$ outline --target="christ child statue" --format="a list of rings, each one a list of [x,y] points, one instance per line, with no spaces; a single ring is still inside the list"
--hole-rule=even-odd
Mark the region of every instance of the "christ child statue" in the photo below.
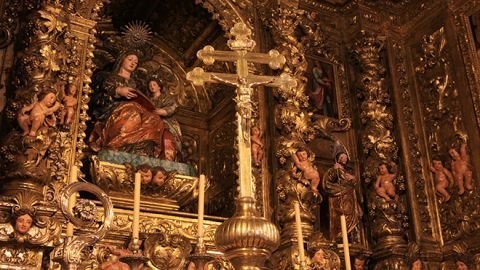
[[[60,124],[63,124],[68,125],[72,122],[75,111],[76,106],[77,104],[77,100],[76,96],[77,88],[74,84],[71,83],[67,85],[67,91],[65,96],[63,99],[63,103],[65,107],[64,114],[62,118],[60,120]]]
[[[300,148],[292,157],[296,168],[300,169],[302,171],[304,179],[311,181],[311,189],[316,193],[318,193],[318,189],[317,187],[320,181],[320,176],[318,171],[316,168],[309,159],[309,155],[306,149],[302,148]]]
[[[375,184],[375,190],[378,196],[385,199],[386,201],[390,201],[399,197],[396,193],[395,186],[393,182],[396,177],[396,173],[390,171],[388,167],[389,167],[387,163],[381,163],[378,167],[378,175]],[[392,167],[397,167],[392,161]]]
[[[453,178],[452,174],[448,169],[443,166],[443,162],[439,159],[435,157],[432,161],[431,171],[434,173],[435,177],[436,191],[441,197],[441,201],[446,202],[450,199],[451,196],[447,190],[448,186],[453,186]]]
[[[449,153],[452,159],[451,165],[454,178],[458,185],[459,191],[458,189],[458,194],[461,195],[465,192],[465,188],[469,191],[473,189],[472,180],[472,168],[470,162],[470,157],[467,151],[467,143],[462,143],[460,147],[460,153],[454,148],[449,149]]]
[[[251,128],[251,141],[252,157],[254,162],[257,167],[261,164],[263,158],[264,152],[264,145],[262,142],[261,138],[262,134],[260,128],[255,126]]]

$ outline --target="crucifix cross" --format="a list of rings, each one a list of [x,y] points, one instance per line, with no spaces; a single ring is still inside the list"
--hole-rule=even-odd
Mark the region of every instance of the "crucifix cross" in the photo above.
[[[230,31],[232,38],[226,43],[232,51],[217,51],[211,46],[206,46],[201,50],[197,52],[197,56],[207,65],[213,64],[216,60],[223,61],[236,62],[236,74],[209,72],[205,72],[203,68],[197,67],[187,73],[187,79],[193,82],[194,85],[201,86],[205,83],[219,83],[236,86],[236,95],[237,139],[239,155],[239,165],[240,197],[250,197],[254,198],[252,186],[251,161],[250,125],[255,108],[251,99],[253,92],[253,87],[261,85],[272,87],[277,87],[287,90],[294,88],[297,84],[296,80],[286,73],[283,73],[279,76],[273,76],[257,75],[249,73],[248,68],[248,63],[268,64],[271,69],[280,69],[285,63],[285,57],[276,50],[270,50],[267,54],[250,52],[255,48],[255,41],[250,38],[251,30],[243,23],[237,23]]]

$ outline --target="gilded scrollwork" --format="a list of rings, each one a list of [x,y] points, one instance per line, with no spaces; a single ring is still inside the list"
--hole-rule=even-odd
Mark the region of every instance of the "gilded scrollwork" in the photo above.
[[[84,106],[78,106],[81,120],[75,129],[57,123],[58,117],[62,118],[65,112],[60,102],[66,95],[64,86],[68,84],[79,88],[78,84],[89,80],[88,70],[92,67],[87,65],[84,78],[80,72],[83,62],[86,45],[82,42],[82,34],[77,33],[78,18],[69,15],[64,12],[61,5],[55,3],[46,5],[37,11],[32,13],[25,25],[23,37],[24,53],[19,55],[19,60],[14,68],[12,86],[15,90],[15,96],[7,109],[7,117],[11,120],[18,120],[18,124],[25,133],[21,134],[13,130],[2,146],[2,153],[6,158],[2,164],[5,168],[5,177],[31,177],[46,182],[52,180],[63,181],[69,164],[65,156],[76,155],[77,159],[81,153],[83,142],[86,116]],[[50,95],[54,95],[56,100],[53,106],[49,102]],[[77,114],[73,109],[70,113],[70,118]],[[80,139],[76,144],[75,135]],[[81,93],[75,95],[82,97]],[[77,76],[81,77],[78,81]]]
[[[475,219],[465,218],[471,216],[475,211],[470,202],[478,198],[477,192],[473,192],[471,167],[469,156],[469,142],[463,121],[463,114],[458,100],[462,92],[457,88],[453,71],[451,69],[452,56],[447,49],[448,43],[444,26],[432,33],[424,35],[416,55],[416,71],[418,71],[417,79],[423,89],[420,93],[420,97],[423,104],[422,110],[430,153],[433,157],[432,162],[436,160],[442,162],[446,165],[447,170],[451,170],[456,184],[450,184],[446,190],[453,199],[445,200],[439,206],[439,214],[441,222],[441,229],[445,240],[459,239],[466,233],[477,227]],[[450,165],[445,161],[449,155]],[[456,206],[456,204],[462,205],[462,210]]]
[[[192,247],[188,238],[168,231],[163,231],[148,236],[144,242],[144,254],[149,258],[151,263],[158,269],[182,269],[187,263],[187,256],[191,251]]]
[[[197,186],[198,179],[196,177],[184,176],[173,171],[166,173],[162,184],[154,185],[148,185],[142,188],[142,194],[153,200],[166,199],[166,204],[170,199],[170,204],[174,204],[178,209],[178,206],[182,206],[189,202],[194,198],[193,194],[194,190]],[[92,156],[93,176],[96,184],[103,188],[106,192],[128,193],[133,194],[134,181],[133,181],[136,168],[130,165],[120,165],[102,161],[95,156]]]
[[[19,244],[26,243],[30,245],[43,246],[51,246],[59,242],[61,230],[61,223],[53,217],[55,209],[47,206],[43,205],[41,194],[30,192],[27,190],[19,190],[13,198],[12,203],[4,204],[0,207],[2,212],[11,209],[11,214],[4,217],[0,226],[0,241],[4,241],[8,242],[12,241]]]
[[[162,232],[166,232],[180,235],[188,239],[192,240],[196,239],[197,229],[196,220],[178,218],[174,220],[168,220],[163,216],[148,216],[148,218],[142,218],[140,223],[141,233],[148,235]],[[121,212],[117,212],[114,217],[112,224],[112,230],[117,231],[129,231],[132,224],[132,217],[127,213]],[[207,246],[213,245],[214,239],[215,231],[219,223],[215,222],[207,222],[205,225],[205,242]]]
[[[68,221],[78,228],[91,228],[90,232],[71,236],[64,239],[63,243],[55,243],[56,246],[51,255],[53,261],[60,263],[64,267],[71,267],[81,265],[83,260],[84,249],[95,244],[104,238],[112,225],[114,216],[113,207],[110,199],[106,193],[98,187],[90,183],[76,182],[65,186],[60,192],[59,197],[59,207]],[[80,191],[92,194],[101,202],[103,213],[100,215],[97,213],[95,204],[87,200],[80,200],[74,205],[70,205],[69,198]],[[100,220],[95,219],[99,216]]]
[[[13,247],[4,246],[0,248],[0,262],[4,265],[8,266],[13,267],[20,265],[27,267],[30,267],[26,269],[34,269],[38,267],[38,261],[41,261],[42,253],[37,251],[32,250],[22,247],[23,248]]]

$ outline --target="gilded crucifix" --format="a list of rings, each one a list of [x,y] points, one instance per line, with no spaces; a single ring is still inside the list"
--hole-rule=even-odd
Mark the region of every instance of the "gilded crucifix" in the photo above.
[[[201,86],[206,82],[213,83],[221,83],[236,86],[236,98],[237,136],[239,156],[240,197],[254,197],[252,189],[251,158],[250,124],[254,110],[253,103],[251,99],[253,92],[253,87],[261,85],[272,87],[278,87],[284,89],[293,89],[297,84],[296,80],[286,73],[283,73],[279,76],[268,76],[251,74],[248,70],[248,62],[254,63],[267,64],[273,69],[279,69],[285,64],[285,57],[276,50],[270,50],[267,54],[250,52],[255,48],[255,41],[250,38],[251,34],[251,30],[243,23],[238,23],[230,30],[231,38],[227,44],[232,51],[217,51],[211,46],[205,46],[202,50],[198,51],[197,55],[205,64],[209,65],[213,64],[216,60],[223,61],[231,61],[236,63],[236,74],[206,72],[201,68],[197,67],[187,73],[187,79],[193,82],[194,85]]]

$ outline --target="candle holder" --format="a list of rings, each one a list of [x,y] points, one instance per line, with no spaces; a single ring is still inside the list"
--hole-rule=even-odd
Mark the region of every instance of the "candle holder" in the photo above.
[[[135,270],[139,269],[141,265],[146,263],[150,260],[145,256],[143,256],[143,254],[140,249],[139,239],[138,238],[134,238],[132,242],[132,244],[131,248],[132,254],[131,255],[121,256],[120,261],[129,265],[130,269]]]
[[[204,266],[209,262],[213,261],[215,258],[214,256],[207,254],[205,244],[203,243],[203,239],[200,238],[195,248],[195,252],[187,257],[187,258],[195,264],[197,270],[198,269],[204,269]]]
[[[215,239],[216,247],[223,252],[235,269],[261,270],[266,259],[271,257],[272,252],[277,249],[280,243],[280,236],[277,227],[271,222],[265,218],[258,215],[255,208],[255,200],[251,197],[242,197],[237,200],[237,207],[234,216],[224,222],[216,228]]]

